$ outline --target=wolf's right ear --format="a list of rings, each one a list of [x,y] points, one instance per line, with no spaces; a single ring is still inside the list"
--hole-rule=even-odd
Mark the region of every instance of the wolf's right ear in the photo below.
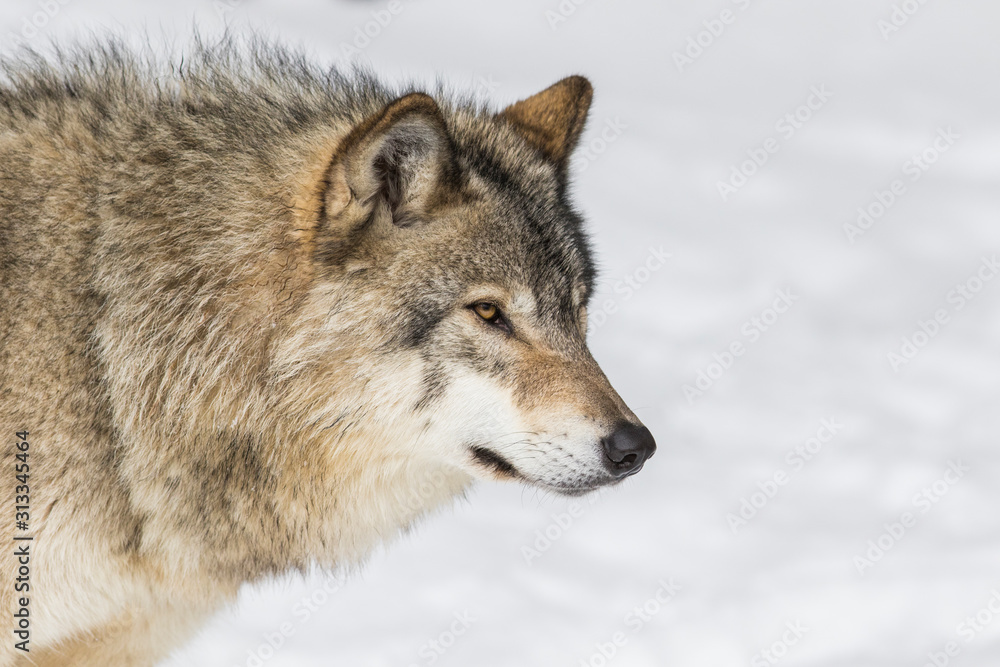
[[[498,116],[508,121],[526,141],[557,167],[560,173],[565,173],[569,158],[577,143],[584,127],[592,99],[593,89],[589,81],[581,76],[570,76],[559,81],[543,91],[509,106]]]
[[[327,172],[327,187],[324,195],[325,223],[351,213],[350,209],[355,206],[359,213],[371,211],[373,206],[387,206],[395,225],[404,226],[421,217],[432,205],[441,188],[456,178],[457,167],[443,114],[434,99],[424,93],[411,93],[396,100],[355,127],[340,144]]]

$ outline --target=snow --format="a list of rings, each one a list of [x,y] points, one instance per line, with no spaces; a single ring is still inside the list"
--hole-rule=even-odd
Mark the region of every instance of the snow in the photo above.
[[[111,0],[62,0],[35,39],[80,35],[99,28],[167,33],[183,43],[193,22],[212,33],[223,23],[258,26],[330,63],[376,13],[391,17],[361,54],[389,78],[442,79],[505,103],[524,97],[573,72],[587,74],[597,91],[584,144],[593,154],[575,161],[574,195],[588,218],[604,279],[595,304],[613,303],[591,337],[592,349],[618,390],[656,435],[660,450],[639,476],[572,506],[572,501],[515,486],[482,484],[452,510],[433,516],[341,583],[318,574],[246,588],[236,608],[220,614],[167,667],[490,665],[736,666],[782,664],[812,667],[996,666],[1000,659],[1000,579],[1000,456],[996,434],[1000,421],[1000,280],[978,282],[1000,250],[1000,50],[996,38],[997,7],[986,0],[782,3],[753,0],[671,3],[637,0],[351,2],[327,0],[180,0],[152,5]],[[717,185],[771,138],[779,146],[744,184],[723,201]],[[904,188],[880,218],[850,242],[844,228],[896,181]],[[1,10],[0,31],[5,45],[45,3],[22,0]],[[914,356],[894,369],[886,355],[896,353],[941,311],[945,320]],[[735,533],[728,516],[762,488],[775,492]],[[785,457],[820,434],[829,440],[799,468]],[[708,30],[702,52],[679,70],[674,56]],[[718,375],[700,397],[684,397],[700,371]],[[745,350],[721,373],[710,365],[736,342]],[[936,160],[913,181],[906,164],[924,151]],[[891,548],[860,572],[857,563],[880,538]],[[547,531],[559,537],[528,563],[524,553]],[[896,7],[915,10],[898,30],[882,34]],[[653,247],[671,255],[658,271],[641,272]],[[805,119],[790,136],[775,123],[796,110]],[[645,282],[628,296],[613,289],[626,275]],[[783,314],[769,313],[781,289],[793,296]],[[957,285],[980,290],[959,306]],[[602,145],[600,135],[610,121],[620,132]],[[428,642],[452,644],[436,654]],[[562,6],[566,20],[549,23]]]

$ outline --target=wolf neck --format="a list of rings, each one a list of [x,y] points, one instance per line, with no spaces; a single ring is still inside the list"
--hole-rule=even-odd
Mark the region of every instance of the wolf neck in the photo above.
[[[203,571],[227,572],[234,581],[249,581],[295,569],[302,571],[315,564],[325,568],[353,567],[363,561],[374,549],[399,535],[426,514],[447,506],[468,487],[471,477],[457,469],[387,451],[377,433],[358,430],[350,437],[340,437],[335,428],[296,441],[274,441],[263,446],[284,448],[286,455],[268,480],[263,480],[233,504],[239,511],[227,517],[232,523],[217,527],[234,537],[223,551],[203,553],[197,566]]]
[[[345,461],[334,455],[329,465],[329,494],[325,510],[316,517],[315,534],[320,536],[310,555],[323,565],[329,566],[358,563],[378,545],[394,538],[427,513],[446,506],[458,495],[462,495],[471,481],[468,475],[454,468],[402,459],[379,459],[378,455]],[[369,451],[378,451],[379,442],[367,442]]]

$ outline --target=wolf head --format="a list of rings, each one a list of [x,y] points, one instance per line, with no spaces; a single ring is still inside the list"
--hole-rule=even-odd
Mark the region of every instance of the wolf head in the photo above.
[[[340,142],[320,184],[319,222],[312,239],[316,276],[311,309],[322,319],[320,343],[343,384],[347,372],[355,392],[351,399],[340,392],[326,414],[345,424],[362,412],[370,434],[385,450],[458,468],[475,477],[514,479],[570,495],[616,482],[638,471],[655,450],[654,439],[613,389],[586,347],[587,308],[594,277],[593,262],[579,217],[567,200],[567,163],[584,125],[593,92],[587,79],[573,76],[496,114],[437,102],[429,95],[414,92],[394,100],[359,123]]]

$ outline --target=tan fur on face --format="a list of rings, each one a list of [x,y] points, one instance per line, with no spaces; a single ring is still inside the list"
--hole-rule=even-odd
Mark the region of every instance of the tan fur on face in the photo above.
[[[532,350],[523,354],[517,365],[518,372],[514,378],[518,407],[525,415],[525,421],[551,424],[554,418],[562,417],[567,420],[582,415],[588,415],[597,425],[610,429],[617,422],[636,418],[613,389],[596,363],[589,355],[581,358],[568,359],[554,352],[543,350]],[[558,411],[553,412],[553,406],[558,406]]]

